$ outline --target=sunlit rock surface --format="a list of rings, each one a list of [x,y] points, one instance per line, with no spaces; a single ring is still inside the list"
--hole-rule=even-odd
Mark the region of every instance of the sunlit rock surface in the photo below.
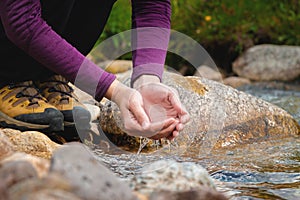
[[[48,159],[50,158],[54,150],[55,150],[61,146],[51,140],[44,134],[40,132],[34,131],[30,131],[22,132],[17,130],[11,129],[0,129],[0,130],[5,136],[9,138],[10,141],[13,145],[14,150],[17,151],[23,152],[36,156]]]
[[[14,148],[12,143],[10,141],[8,137],[0,130],[0,160],[8,156],[14,152]]]
[[[299,126],[292,116],[282,109],[261,99],[237,90],[223,84],[213,81],[198,77],[184,77],[173,73],[165,72],[163,79],[164,83],[176,89],[179,93],[181,101],[184,104],[191,116],[191,120],[179,136],[174,142],[178,145],[190,145],[194,144],[203,146],[209,148],[220,148],[231,147],[263,141],[277,140],[282,138],[294,136],[299,136]],[[121,123],[119,112],[116,106],[108,100],[101,107],[100,124],[104,132],[106,132],[111,140],[115,143],[122,146],[133,148],[139,146],[140,138],[135,138],[127,135],[116,125]],[[130,84],[130,71],[118,76],[119,80],[127,84]],[[148,147],[152,144],[156,147],[158,142],[149,142]]]

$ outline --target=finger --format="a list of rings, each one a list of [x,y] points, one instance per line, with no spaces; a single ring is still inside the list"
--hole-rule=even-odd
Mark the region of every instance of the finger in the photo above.
[[[142,108],[142,103],[141,103],[138,101],[133,100],[132,102],[133,103],[129,105],[130,107],[130,111],[136,119],[140,125],[146,129],[150,126],[150,120],[143,107]]]
[[[176,127],[176,124],[174,123],[172,124],[168,127],[162,130],[155,135],[149,138],[151,139],[155,139],[155,140],[163,138],[167,138],[168,136],[172,135],[173,132]]]
[[[150,128],[149,126],[149,130],[145,130],[146,133],[147,131],[151,134],[148,135],[148,137],[151,137],[155,135],[163,129],[163,127],[168,127],[173,124],[175,124],[175,127],[177,123],[174,123],[177,121],[173,118],[169,118],[161,122],[159,122],[151,123]]]
[[[124,118],[123,116],[124,122],[124,127],[125,131],[128,135],[135,136],[140,136],[147,137],[149,138],[153,136],[163,128],[161,127],[167,127],[173,124],[175,124],[176,125],[172,128],[174,129],[175,128],[178,121],[173,118],[170,118],[161,122],[151,123],[147,129],[146,129],[139,124],[134,118],[131,118],[127,116],[125,116]]]
[[[180,120],[180,121],[182,124],[186,124],[190,119],[190,117],[184,106],[182,105],[178,97],[174,94],[170,96],[170,101],[174,108],[178,113]]]
[[[179,114],[180,116],[183,115],[187,114],[187,112],[184,107],[185,106],[182,106],[181,102],[178,96],[174,91],[170,90],[169,99],[169,100],[174,108]]]
[[[178,131],[182,131],[184,129],[184,125],[182,123],[178,123],[176,126],[176,130]]]
[[[180,116],[180,122],[183,124],[185,124],[190,121],[190,115],[187,113],[186,113]]]
[[[179,134],[179,132],[177,131],[172,131],[174,132],[165,139],[167,139],[171,141],[172,140],[176,138]]]
[[[128,135],[137,136],[140,131],[141,133],[142,127],[137,120],[130,111],[126,109],[126,110],[122,112],[122,118],[123,124],[120,128],[128,134]]]

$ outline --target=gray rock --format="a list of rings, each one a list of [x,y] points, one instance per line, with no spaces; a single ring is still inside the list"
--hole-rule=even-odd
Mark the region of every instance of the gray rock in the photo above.
[[[4,187],[8,188],[15,184],[31,178],[38,177],[37,173],[35,169],[29,162],[23,161],[12,161],[14,162],[9,162],[1,164],[0,167],[0,179],[3,186]]]
[[[294,46],[263,45],[259,45],[253,47],[249,49],[241,56],[233,62],[233,71],[240,76],[248,78],[252,80],[259,81],[267,81],[276,80],[287,81],[295,79],[300,76],[300,47]]]
[[[0,163],[0,164],[4,164],[8,162],[15,162],[22,161],[30,163],[33,166],[39,177],[43,177],[48,174],[49,167],[50,161],[39,157],[33,156],[32,155],[21,152],[16,152],[2,160]]]
[[[185,162],[181,163],[171,160],[160,160],[142,168],[141,172],[137,174],[133,177],[132,182],[132,187],[137,191],[144,194],[149,194],[155,191],[161,190],[174,192],[195,190],[200,189],[205,186],[215,189],[213,181],[206,170],[201,166],[197,164],[190,162]]]
[[[74,199],[78,199],[75,194],[72,194],[72,190],[73,190],[72,186],[64,178],[52,173],[45,177],[41,178],[35,178],[27,179],[14,185],[8,190],[9,198],[13,200],[18,199],[30,200],[35,199],[61,199],[59,198],[55,198],[60,196],[65,195],[65,198],[60,198],[63,199],[71,199],[69,200],[73,199],[67,197],[74,197]],[[52,194],[50,194],[50,191],[52,191]],[[48,197],[46,198],[40,198],[42,197]]]
[[[136,199],[132,192],[130,188],[116,176],[107,168],[97,160],[95,158],[91,151],[88,150],[88,147],[80,143],[70,143],[65,145],[61,148],[56,151],[53,156],[51,162],[50,172],[54,172],[59,174],[71,183],[73,187],[73,191],[75,194],[83,199],[94,200],[118,199],[129,200]]]
[[[70,192],[65,191],[56,189],[44,189],[34,192],[32,192],[24,193],[21,197],[22,200],[79,200],[81,199],[74,194]]]

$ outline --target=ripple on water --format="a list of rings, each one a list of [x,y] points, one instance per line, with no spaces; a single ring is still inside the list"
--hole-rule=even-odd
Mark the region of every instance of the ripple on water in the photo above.
[[[295,118],[298,123],[300,123],[300,87],[296,90],[290,91],[292,90],[286,90],[272,89],[263,87],[257,86],[247,86],[240,88],[240,90],[253,95],[257,97],[261,98],[282,108],[288,112]]]
[[[300,138],[287,138],[289,139],[278,141],[271,141],[248,145],[246,145],[242,148],[238,148],[224,151],[213,152],[201,156],[201,152],[195,147],[184,147],[186,148],[172,146],[147,154],[142,153],[138,155],[134,153],[124,152],[105,152],[100,149],[94,149],[98,159],[102,161],[123,179],[128,181],[139,172],[142,167],[158,160],[165,159],[174,159],[181,162],[195,162],[200,164],[208,170],[215,181],[217,188],[221,191],[227,192],[234,200],[259,199],[287,199],[292,200],[300,199]],[[279,106],[288,111],[299,123],[300,119],[300,92],[279,90],[259,89],[251,87],[243,90],[249,93]]]
[[[202,157],[198,151],[189,151],[188,149],[171,148],[167,150],[160,150],[156,152],[146,154],[142,153],[138,155],[134,153],[114,154],[105,153],[98,148],[93,151],[98,155],[98,159],[102,161],[124,180],[130,181],[132,177],[139,173],[141,168],[155,161],[163,159],[174,159],[181,162],[192,162],[199,163],[208,170],[216,182],[217,188],[232,195],[232,199],[294,199],[299,196],[300,180],[300,139],[290,139],[274,142],[270,144],[264,143],[255,144],[251,145],[247,145],[242,149],[237,148],[230,151],[224,151],[214,152],[208,156]],[[190,152],[190,154],[185,153]]]

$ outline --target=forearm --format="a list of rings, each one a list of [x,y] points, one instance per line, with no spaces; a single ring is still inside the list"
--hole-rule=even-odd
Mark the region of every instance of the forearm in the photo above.
[[[101,99],[112,82],[115,78],[115,76],[104,71],[87,59],[80,52],[61,37],[41,18],[41,6],[39,0],[0,0],[0,17],[6,33],[6,36],[17,46],[23,50],[37,61],[56,73],[62,75],[72,82],[78,83],[83,90],[95,96],[97,100]]]
[[[142,75],[152,75],[157,76],[161,80],[163,72],[166,54],[168,46],[169,40],[170,31],[170,27],[171,5],[169,0],[154,1],[150,0],[132,0],[132,28],[134,29],[132,35],[133,61],[133,66],[132,83],[138,78]]]

